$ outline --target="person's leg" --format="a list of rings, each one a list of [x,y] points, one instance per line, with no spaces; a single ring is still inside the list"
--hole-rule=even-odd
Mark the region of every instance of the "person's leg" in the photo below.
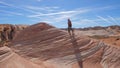
[[[75,29],[71,28],[72,33],[75,31],[73,30]]]
[[[71,31],[70,33],[71,29],[70,26],[69,28],[68,26],[68,32],[71,36]]]
[[[72,27],[70,29],[72,36],[74,33],[74,31]]]

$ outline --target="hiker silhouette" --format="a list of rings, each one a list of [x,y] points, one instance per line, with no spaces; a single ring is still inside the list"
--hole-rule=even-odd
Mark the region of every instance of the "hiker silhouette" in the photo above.
[[[73,33],[72,23],[70,19],[68,19],[68,32],[71,36]]]

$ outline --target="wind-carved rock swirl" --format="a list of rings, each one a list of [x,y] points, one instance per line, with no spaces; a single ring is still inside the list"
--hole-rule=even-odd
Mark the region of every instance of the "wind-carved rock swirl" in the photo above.
[[[74,35],[76,43],[74,41],[75,45],[77,42],[77,48],[76,46],[73,50],[73,42],[71,40],[69,35],[66,31],[62,30],[59,29],[49,25],[45,23],[40,23],[31,26],[19,32],[21,33],[17,34],[13,41],[11,43],[11,48],[13,48],[15,52],[21,56],[26,58],[30,60],[35,63],[39,63],[39,61],[43,61],[45,64],[46,62],[54,64],[55,68],[79,68],[76,64],[78,60],[76,60],[76,58],[74,49],[79,49],[80,52],[77,52],[76,54],[81,54],[81,56],[79,56],[79,59],[82,59],[83,64],[83,68],[120,68],[120,48],[114,47],[97,40],[91,39],[85,36],[79,35]],[[37,60],[32,60],[34,59],[39,59]]]

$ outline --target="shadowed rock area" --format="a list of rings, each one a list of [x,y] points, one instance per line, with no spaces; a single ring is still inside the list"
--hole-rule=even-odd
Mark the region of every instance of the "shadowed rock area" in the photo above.
[[[69,35],[66,31],[58,29],[52,26],[45,23],[40,23],[36,24],[24,29],[25,30],[20,31],[20,33],[16,35],[16,36],[12,42],[10,48],[12,48],[16,53],[25,58],[39,65],[41,64],[41,62],[45,64],[48,63],[56,68],[80,68],[79,61],[82,65],[82,68],[120,68],[120,48],[118,47],[113,47],[100,41],[94,40],[87,37],[81,35],[77,35],[73,34],[74,35],[70,36]],[[49,66],[47,67],[49,68]]]
[[[8,45],[8,42],[14,39],[15,35],[21,30],[22,30],[28,26],[26,25],[16,25],[4,24],[0,24],[0,46],[3,46]]]

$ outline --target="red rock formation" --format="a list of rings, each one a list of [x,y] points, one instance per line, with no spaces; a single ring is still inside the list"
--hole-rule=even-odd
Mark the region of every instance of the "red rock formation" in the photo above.
[[[120,68],[120,64],[119,66],[120,60],[120,48],[113,47],[105,44],[102,42],[95,40],[89,38],[84,36],[79,35],[75,35],[69,36],[69,35],[66,31],[55,28],[47,24],[43,23],[39,23],[39,24],[34,25],[27,28],[21,31],[20,32],[20,33],[16,35],[15,39],[12,41],[11,48],[14,49],[15,52],[23,57],[28,59],[34,62],[39,64],[40,61],[42,61],[45,63],[49,63],[54,64],[55,68],[80,68],[79,66],[84,67],[82,68]],[[78,65],[77,63],[81,63]],[[80,64],[82,64],[84,64],[81,66]]]
[[[5,43],[12,40],[17,32],[21,30],[22,30],[28,26],[17,25],[3,24],[1,24],[0,27],[0,45],[4,45],[4,43]]]
[[[40,66],[29,61],[23,58],[16,54],[10,49],[7,47],[0,47],[0,68],[46,68],[42,66]]]

